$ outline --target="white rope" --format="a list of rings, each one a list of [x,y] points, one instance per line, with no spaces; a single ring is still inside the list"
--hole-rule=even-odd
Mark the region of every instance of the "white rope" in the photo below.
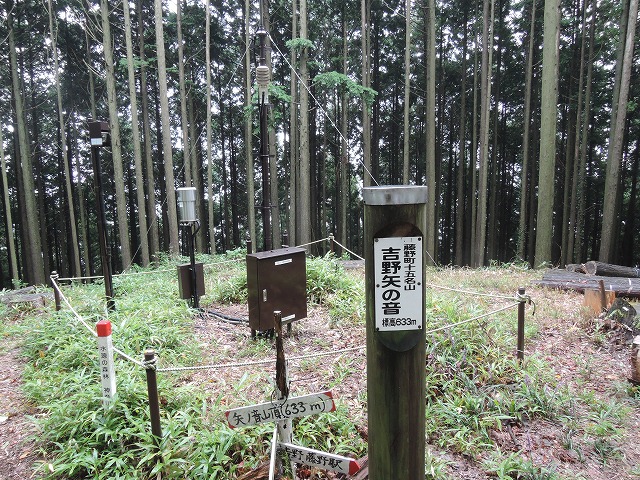
[[[425,283],[425,286],[437,289],[445,290],[460,293],[477,296],[508,300],[519,300],[519,297],[507,296],[502,295],[486,294],[470,291],[460,289],[456,289],[437,285],[428,283]]]
[[[127,360],[139,366],[144,368],[145,366],[146,365],[142,362],[133,358],[115,347],[113,347],[114,352],[115,352]]]
[[[312,245],[313,244],[325,241],[329,239],[329,237],[327,237],[322,239],[314,241],[299,245],[296,246],[299,248],[301,248]]]
[[[364,258],[358,255],[340,243],[334,238],[333,241],[342,248],[352,255],[356,257],[360,260],[365,260]]]
[[[478,320],[498,313],[511,308],[517,307],[520,303],[514,303],[494,311],[484,314],[465,320],[433,329],[425,332],[425,334],[429,334],[444,330],[451,328]]]
[[[55,279],[52,275],[50,278],[54,288],[59,294],[64,302],[69,308],[73,313],[77,319],[81,322],[94,337],[97,337],[97,332],[93,328],[89,326],[86,322],[78,313],[73,307],[60,289]]]

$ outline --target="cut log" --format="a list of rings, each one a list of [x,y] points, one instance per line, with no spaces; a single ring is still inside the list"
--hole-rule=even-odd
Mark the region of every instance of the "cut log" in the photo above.
[[[596,315],[598,315],[608,308],[612,304],[615,299],[615,292],[607,291],[605,292],[604,299],[601,290],[596,290],[584,289],[584,305],[588,307]]]
[[[567,264],[565,267],[566,270],[570,272],[585,273],[586,273],[585,266],[584,264]]]
[[[640,278],[640,269],[632,267],[623,266],[594,261],[589,261],[584,264],[585,270],[587,274],[592,275],[616,277],[636,278]]]
[[[582,292],[586,290],[600,290],[599,281],[602,280],[606,290],[615,292],[616,296],[640,298],[640,279],[634,278],[606,277],[600,277],[568,272],[564,270],[552,269],[545,272],[542,279],[531,283],[546,287],[567,290],[574,290]]]

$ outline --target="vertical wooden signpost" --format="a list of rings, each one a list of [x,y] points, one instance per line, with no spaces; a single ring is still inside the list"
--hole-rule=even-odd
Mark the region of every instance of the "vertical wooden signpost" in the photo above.
[[[363,188],[365,241],[365,278],[367,345],[367,378],[369,433],[369,480],[407,479],[425,480],[425,433],[426,357],[424,323],[425,310],[424,239],[426,224],[427,188],[418,186],[385,186]]]

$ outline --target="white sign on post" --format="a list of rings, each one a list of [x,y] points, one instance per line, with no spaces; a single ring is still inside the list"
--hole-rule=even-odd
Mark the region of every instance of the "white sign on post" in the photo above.
[[[329,470],[348,475],[352,475],[358,472],[361,468],[357,461],[351,458],[324,452],[284,442],[278,442],[278,449],[282,452],[288,454],[290,460],[294,462],[319,468],[325,470]]]
[[[422,310],[423,304],[422,285],[422,237],[382,237],[374,240],[375,317],[375,325],[377,331],[400,331],[421,329],[423,325]]]
[[[327,391],[303,396],[295,397],[280,401],[276,401],[233,409],[225,412],[228,423],[231,428],[253,425],[268,422],[277,422],[294,418],[334,411],[335,405],[331,391]]]
[[[103,402],[103,406],[106,408],[111,404],[113,397],[116,393],[116,386],[115,369],[113,359],[112,329],[111,324],[108,320],[102,320],[96,323],[96,328],[98,336],[99,365],[100,371]]]

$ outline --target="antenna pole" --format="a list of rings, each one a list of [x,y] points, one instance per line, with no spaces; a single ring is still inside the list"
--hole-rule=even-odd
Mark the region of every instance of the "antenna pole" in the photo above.
[[[264,27],[263,7],[262,0],[260,0],[260,27],[256,33],[259,38],[260,46],[258,62],[256,69],[256,78],[258,86],[258,104],[260,127],[260,155],[262,179],[262,204],[261,208],[263,221],[263,250],[267,251],[272,249],[271,228],[271,208],[269,166],[270,157],[269,153],[268,130],[269,103],[268,94],[268,90],[270,78],[270,72],[269,68],[266,64],[266,38],[268,33]]]

